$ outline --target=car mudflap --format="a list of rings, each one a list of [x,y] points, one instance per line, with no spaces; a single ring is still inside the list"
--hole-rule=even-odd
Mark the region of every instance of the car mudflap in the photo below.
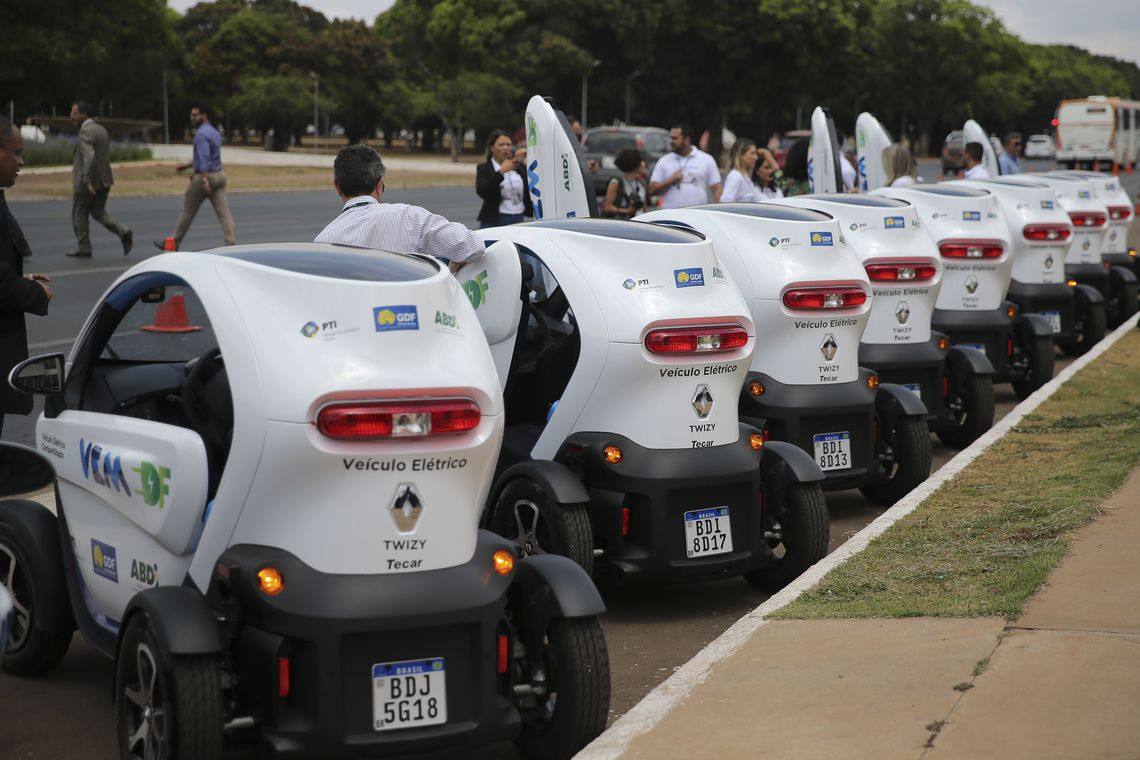
[[[556,618],[579,618],[599,615],[605,612],[605,605],[592,580],[581,566],[564,556],[552,554],[538,554],[521,558],[515,565],[516,574],[512,596],[515,601],[515,611],[523,618],[524,642],[529,652],[541,652],[550,621]]]
[[[764,445],[760,459],[760,471],[766,509],[781,513],[787,487],[793,483],[822,482],[826,477],[816,461],[800,447],[788,442],[780,441],[768,441]]]
[[[881,383],[878,387],[875,399],[876,414],[881,430],[891,430],[895,428],[899,419],[903,417],[914,416],[925,418],[928,412],[925,405],[919,397],[903,386],[891,383]]]
[[[590,497],[583,483],[571,470],[561,463],[548,460],[530,460],[515,464],[502,473],[491,490],[488,508],[484,510],[483,527],[490,528],[494,504],[499,495],[512,481],[524,478],[536,482],[557,504],[566,504],[589,503]]]
[[[950,346],[947,351],[946,366],[952,383],[959,387],[968,374],[983,375],[995,375],[995,370],[991,362],[983,352],[971,347],[959,346]]]
[[[1077,300],[1082,300],[1090,304],[1101,304],[1105,303],[1105,299],[1102,293],[1094,287],[1084,283],[1080,283],[1074,288]]]
[[[205,595],[196,589],[188,586],[158,586],[140,591],[131,598],[123,617],[121,630],[125,630],[133,616],[145,613],[148,617],[156,638],[165,652],[175,655],[192,655],[222,653],[222,639],[219,625],[207,602]],[[116,662],[121,654],[121,638],[120,649],[116,655]]]
[[[1014,321],[1014,331],[1019,339],[1046,338],[1051,342],[1053,334],[1052,328],[1047,319],[1036,313],[1020,314]]]

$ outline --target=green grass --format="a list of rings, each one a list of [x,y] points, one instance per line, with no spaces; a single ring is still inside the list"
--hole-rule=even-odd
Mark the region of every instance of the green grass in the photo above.
[[[1077,375],[1019,425],[911,513],[872,542],[866,550],[830,573],[814,588],[771,617],[778,618],[847,618],[927,616],[1017,616],[1063,555],[1075,531],[1096,516],[1100,503],[1119,487],[1140,458],[1140,404],[1136,403],[1140,386],[1140,332],[1131,333]]]
[[[26,166],[30,167],[45,166],[71,165],[74,157],[74,142],[58,138],[52,138],[44,143],[25,143],[22,155]],[[145,146],[112,144],[110,150],[110,161],[115,162],[150,160],[154,157],[151,149]]]

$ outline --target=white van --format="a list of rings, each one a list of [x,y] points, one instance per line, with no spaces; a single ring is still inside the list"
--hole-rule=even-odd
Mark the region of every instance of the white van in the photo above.
[[[1105,96],[1090,96],[1083,99],[1064,100],[1059,104],[1055,121],[1056,131],[1056,161],[1063,168],[1078,168],[1082,164],[1088,164],[1090,169],[1095,161],[1127,168],[1134,168],[1140,148],[1140,102]]]

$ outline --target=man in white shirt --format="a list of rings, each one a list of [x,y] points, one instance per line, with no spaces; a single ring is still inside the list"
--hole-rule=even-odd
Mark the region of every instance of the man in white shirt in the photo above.
[[[479,236],[460,223],[449,221],[420,207],[396,203],[381,203],[385,168],[379,154],[367,145],[349,145],[339,151],[334,162],[334,185],[344,204],[340,214],[315,238],[315,242],[379,249],[399,253],[423,253],[448,261],[453,272],[466,262],[482,255],[485,248]]]
[[[722,188],[722,180],[715,160],[708,154],[701,151],[692,144],[692,130],[686,125],[676,125],[670,131],[670,145],[673,152],[661,157],[656,164],[650,178],[649,191],[652,196],[664,193],[662,208],[676,208],[707,203],[711,190],[713,202],[719,202]]]
[[[970,142],[965,145],[964,152],[965,179],[990,179],[991,175],[983,163],[983,146],[977,142]]]

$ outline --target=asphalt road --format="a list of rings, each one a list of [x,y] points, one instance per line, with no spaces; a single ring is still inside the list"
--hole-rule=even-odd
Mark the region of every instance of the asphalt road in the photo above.
[[[604,622],[612,669],[611,720],[619,716],[729,626],[768,597],[740,579],[655,589],[617,590],[606,592],[607,613]],[[49,317],[27,319],[32,354],[67,350],[93,304],[114,278],[131,264],[157,253],[149,241],[167,235],[180,209],[180,197],[116,198],[112,195],[108,210],[135,231],[136,250],[125,260],[116,239],[100,227],[93,229],[95,258],[79,261],[63,256],[74,244],[69,222],[69,206],[62,202],[15,202],[11,204],[35,253],[26,268],[51,274],[56,294]],[[113,714],[110,698],[111,664],[99,658],[77,635],[66,659],[56,671],[43,679],[29,680],[0,675],[0,757],[91,760],[114,757]],[[286,192],[230,196],[240,243],[310,240],[337,211],[340,203],[332,193]],[[385,200],[418,204],[474,227],[477,202],[469,187],[389,191]],[[836,548],[882,512],[853,491],[827,494],[832,519],[831,548]],[[204,205],[183,247],[202,250],[220,243],[220,230],[210,208]],[[28,444],[32,438],[32,418],[7,417],[2,438]],[[999,419],[1018,401],[1008,386],[996,387]],[[944,465],[956,453],[934,441],[934,468]],[[936,180],[937,164],[924,162],[921,172]],[[513,757],[509,748],[488,750],[487,757]],[[1138,176],[1125,178],[1125,186],[1135,196]],[[1057,371],[1069,362],[1058,353]]]

